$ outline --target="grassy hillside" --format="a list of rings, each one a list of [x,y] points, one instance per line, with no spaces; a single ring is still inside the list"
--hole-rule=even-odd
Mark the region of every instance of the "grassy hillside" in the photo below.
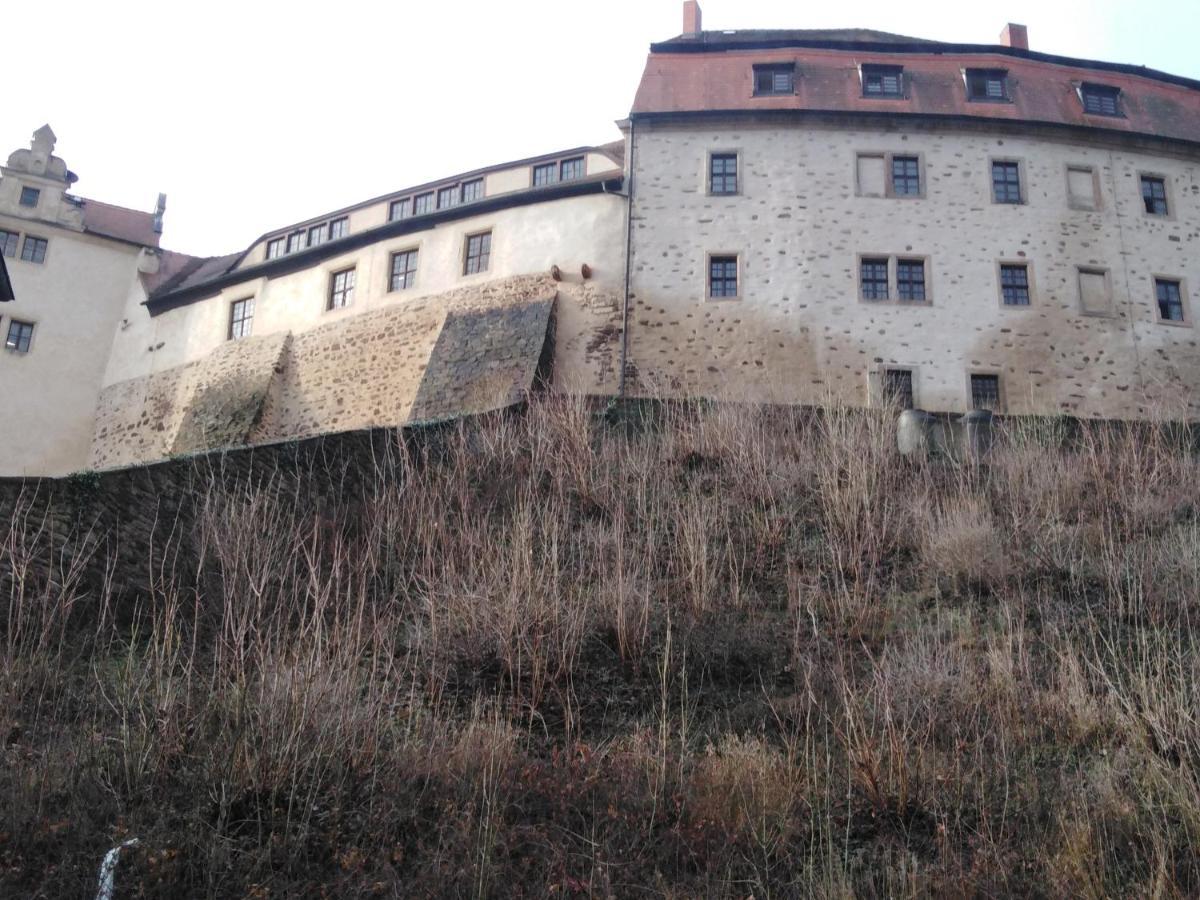
[[[50,536],[26,515],[0,524],[0,737],[0,896],[90,897],[104,851],[137,836],[117,870],[118,897],[509,897],[1183,896],[1200,894],[1200,647],[1200,464],[1170,428],[1067,430],[1061,423],[1011,424],[985,465],[906,461],[896,454],[891,418],[835,410],[825,415],[738,407],[657,409],[651,419],[606,424],[578,405],[543,402],[522,416],[474,422],[435,440],[395,444],[365,484],[331,485],[325,469],[280,473],[272,484],[203,483],[197,526],[174,534],[143,561],[153,595],[117,599],[77,559],[59,555],[52,579],[27,565]]]

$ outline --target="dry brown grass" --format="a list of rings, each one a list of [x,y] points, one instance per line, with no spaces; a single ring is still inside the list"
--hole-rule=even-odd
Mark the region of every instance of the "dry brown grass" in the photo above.
[[[1200,893],[1200,647],[1195,631],[1200,580],[1200,464],[1181,434],[1167,424],[1128,429],[1029,422],[1012,424],[985,465],[900,459],[888,417],[836,409],[823,414],[733,405],[630,408],[613,424],[573,401],[539,401],[522,414],[468,423],[434,438],[396,441],[370,477],[333,486],[317,467],[256,484],[198,479],[196,528],[172,530],[144,563],[155,589],[120,598],[88,559],[111,549],[97,533],[67,554],[29,497],[0,532],[0,822],[0,895],[85,896],[104,851],[128,835],[141,837],[116,876],[122,896],[998,896],[1188,896]]]

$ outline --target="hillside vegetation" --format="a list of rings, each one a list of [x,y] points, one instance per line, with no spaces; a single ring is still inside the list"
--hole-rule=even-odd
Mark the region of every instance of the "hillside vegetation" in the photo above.
[[[0,845],[0,897],[91,897],[104,852],[136,836],[117,869],[117,897],[644,897],[1193,896],[1200,893],[1200,646],[1200,463],[1175,430],[1010,422],[984,464],[899,458],[891,415],[696,405],[627,412],[613,422],[573,402],[539,401],[522,414],[478,420],[418,440],[400,433],[367,476],[332,484],[328,468],[282,471],[269,482],[201,483],[197,525],[170,534],[143,562],[152,592],[119,597],[84,559],[59,552],[50,575],[29,564],[52,536],[26,515],[0,527]]]

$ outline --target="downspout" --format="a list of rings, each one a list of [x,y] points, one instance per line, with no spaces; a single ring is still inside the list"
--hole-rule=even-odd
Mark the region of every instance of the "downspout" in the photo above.
[[[635,122],[631,115],[630,126],[629,168],[627,195],[627,228],[624,295],[622,317],[622,333],[618,390],[617,397],[624,399],[626,387],[626,374],[629,339],[629,319],[630,297],[633,205],[635,182]]]

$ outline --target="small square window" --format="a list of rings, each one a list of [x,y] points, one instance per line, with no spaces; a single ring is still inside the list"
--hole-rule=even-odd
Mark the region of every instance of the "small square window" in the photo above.
[[[1023,202],[1021,186],[1020,167],[1019,163],[1011,161],[992,161],[992,176],[993,198],[994,202],[1000,204],[1019,204]]]
[[[534,187],[544,186],[555,183],[558,178],[558,166],[555,162],[534,166],[532,175]]]
[[[1000,269],[1000,275],[1002,302],[1006,306],[1029,306],[1031,301],[1028,273],[1028,267],[1023,264],[1001,264]]]
[[[708,285],[708,296],[713,299],[730,299],[739,297],[738,272],[738,256],[711,256],[709,260]]]
[[[331,221],[329,228],[330,239],[334,240],[347,237],[349,233],[349,222],[347,216]]]
[[[1177,280],[1155,278],[1156,296],[1160,319],[1169,322],[1182,322],[1186,321],[1181,288],[1181,282]]]
[[[758,96],[791,95],[795,93],[795,69],[794,64],[771,64],[753,66],[754,80],[754,94]]]
[[[1087,114],[1115,117],[1121,116],[1120,103],[1120,92],[1118,88],[1097,84],[1083,83],[1080,87],[1080,95],[1084,110]]]
[[[324,243],[327,239],[328,231],[326,224],[310,227],[308,234],[308,246],[314,247]]]
[[[13,319],[9,323],[5,347],[9,350],[19,353],[28,353],[34,329],[34,324]]]
[[[876,99],[881,98],[893,99],[904,98],[904,82],[903,67],[897,66],[864,64],[861,69],[863,97]]]
[[[393,201],[389,204],[389,221],[396,221],[410,217],[412,214],[412,203],[410,197]]]
[[[22,260],[34,263],[43,263],[46,255],[48,244],[47,240],[27,235],[26,234],[22,247],[20,258]]]
[[[437,190],[437,208],[440,210],[454,207],[458,205],[459,194],[457,186],[447,187]]]
[[[231,305],[229,335],[231,341],[248,337],[251,333],[254,310],[254,301],[253,297],[235,301]]]
[[[886,369],[883,374],[882,382],[884,403],[902,409],[914,409],[913,374],[911,370],[903,369]]]
[[[894,156],[892,160],[892,191],[895,196],[919,196],[921,192],[919,158],[908,156]]]
[[[333,273],[330,280],[329,309],[342,308],[349,306],[353,301],[356,276],[356,270],[353,268]]]
[[[584,161],[583,157],[577,157],[562,161],[560,171],[560,180],[565,181],[578,180],[584,176]]]
[[[17,251],[19,240],[19,233],[10,231],[0,230],[0,254],[9,258],[14,258]]]
[[[461,188],[461,199],[463,203],[468,203],[475,202],[482,199],[484,195],[484,184],[483,179],[476,179],[462,183]]]
[[[995,374],[970,374],[971,402],[972,409],[984,409],[996,412],[1000,410],[1000,376]]]
[[[1142,175],[1140,179],[1142,195],[1144,203],[1145,212],[1150,215],[1168,216],[1168,205],[1165,179],[1161,177]]]
[[[405,290],[414,287],[417,269],[418,253],[417,249],[393,253],[391,257],[391,271],[389,289],[393,291]]]
[[[889,262],[887,258],[863,258],[860,263],[861,294],[864,300],[889,300],[889,283],[888,272]]]
[[[427,214],[433,211],[434,205],[434,193],[427,193],[415,197],[414,202],[413,211],[414,215],[420,215]]]
[[[968,100],[978,102],[1005,102],[1009,100],[1007,72],[1004,70],[968,69],[966,73],[967,92]]]
[[[491,231],[479,234],[473,235],[467,237],[465,253],[464,274],[470,275],[487,271],[490,261]]]
[[[715,153],[710,156],[709,173],[709,193],[715,195],[733,195],[738,193],[738,157],[736,153]]]
[[[270,260],[278,258],[284,255],[285,249],[285,238],[277,238],[269,241],[267,245],[266,258]]]
[[[927,299],[925,279],[925,264],[923,260],[917,260],[899,259],[897,263],[897,292],[899,301],[923,302]]]
[[[307,245],[307,232],[302,230],[289,235],[287,239],[287,253],[292,253],[304,249]]]
[[[33,208],[37,206],[40,198],[40,189],[26,186],[22,186],[19,201],[21,206],[26,207]]]

